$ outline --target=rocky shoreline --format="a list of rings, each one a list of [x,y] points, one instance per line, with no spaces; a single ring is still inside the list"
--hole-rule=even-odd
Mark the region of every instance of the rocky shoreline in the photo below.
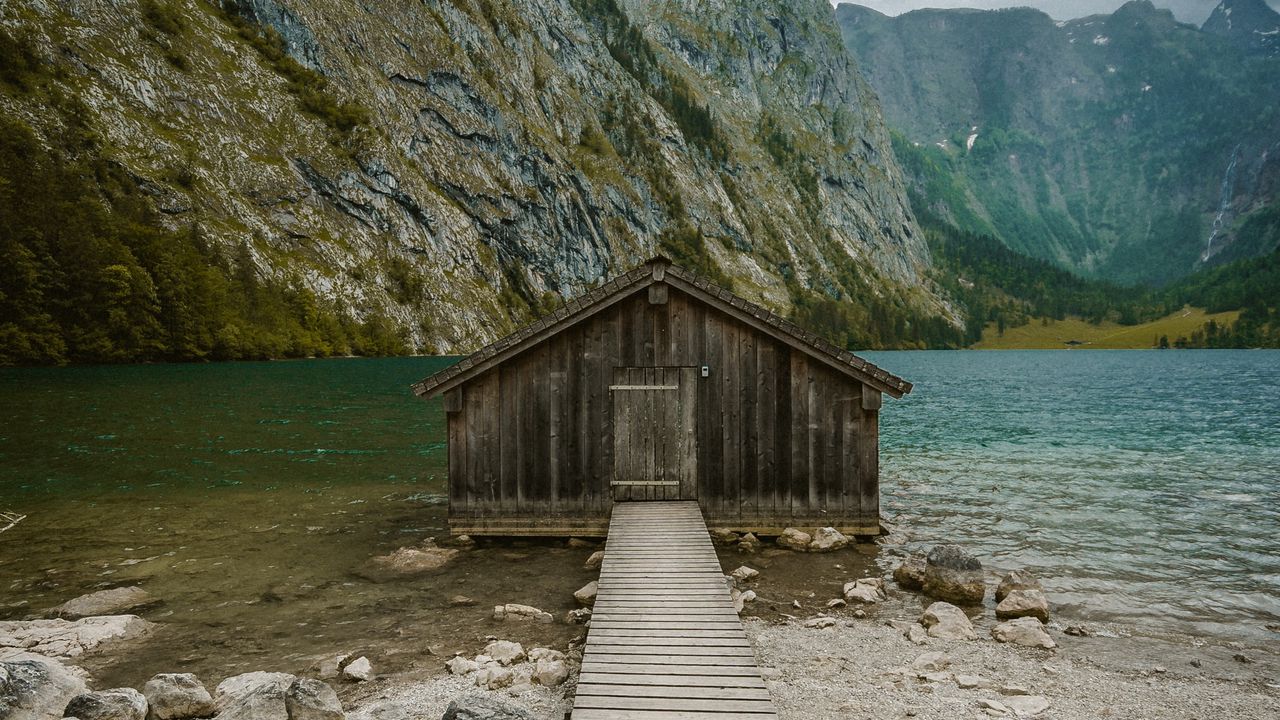
[[[1121,638],[1080,625],[1063,625],[1051,619],[1050,600],[1035,577],[1025,571],[1007,572],[993,589],[980,561],[958,546],[944,544],[905,559],[888,577],[849,577],[835,598],[809,591],[785,604],[783,587],[770,584],[770,559],[793,552],[832,553],[856,546],[833,528],[789,529],[775,541],[713,529],[713,539],[743,562],[725,577],[782,718],[1063,718],[1270,718],[1280,716],[1280,655],[1195,639]],[[195,720],[435,720],[563,718],[571,706],[586,628],[563,647],[530,646],[532,628],[549,623],[588,626],[597,583],[593,581],[571,593],[578,607],[561,617],[518,602],[497,605],[474,653],[441,657],[435,669],[379,675],[368,656],[336,653],[300,673],[249,672],[222,679],[211,693],[198,677],[184,673],[158,673],[141,687],[91,690],[92,680],[77,662],[153,640],[156,625],[134,614],[94,614],[145,610],[156,602],[140,587],[113,588],[70,600],[38,619],[0,622],[0,720]],[[376,572],[389,576],[433,571],[455,560],[471,543],[463,537],[444,549],[429,541],[374,560]],[[595,544],[573,539],[569,547],[582,550],[585,570],[598,570],[601,556]],[[450,605],[475,605],[469,597],[455,595]],[[995,610],[981,603],[994,589]]]

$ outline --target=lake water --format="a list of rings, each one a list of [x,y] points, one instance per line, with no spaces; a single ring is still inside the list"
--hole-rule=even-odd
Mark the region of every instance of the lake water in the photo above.
[[[439,403],[413,399],[407,385],[450,362],[436,357],[199,365],[0,370],[0,510],[28,514],[28,519],[0,536],[0,619],[26,618],[92,589],[139,583],[164,602],[144,615],[163,624],[156,643],[94,669],[105,680],[138,685],[156,671],[195,671],[212,680],[253,669],[301,670],[323,655],[350,651],[374,653],[381,669],[438,668],[440,653],[474,648],[498,630],[488,618],[493,603],[526,602],[559,614],[573,607],[570,593],[592,577],[580,567],[584,552],[554,541],[488,543],[437,575],[375,583],[364,571],[371,557],[445,532],[443,414]],[[887,570],[902,553],[946,540],[971,546],[993,570],[1029,566],[1044,578],[1059,618],[1114,623],[1140,633],[1188,633],[1263,641],[1280,618],[1280,353],[1260,351],[869,352],[865,356],[917,384],[904,401],[887,400],[882,416],[883,508],[906,542],[849,551],[842,573],[877,564]],[[840,583],[829,557],[806,556],[788,563],[791,585]],[[523,628],[527,641],[563,644],[576,630],[559,624]],[[448,599],[459,592],[477,600],[475,607],[452,607]]]

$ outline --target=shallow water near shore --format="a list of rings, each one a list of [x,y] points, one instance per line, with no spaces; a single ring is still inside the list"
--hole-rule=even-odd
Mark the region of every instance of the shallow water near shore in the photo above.
[[[23,619],[91,590],[136,583],[163,601],[142,615],[162,624],[155,642],[94,664],[100,681],[138,685],[154,672],[194,671],[211,681],[253,669],[303,671],[319,657],[340,652],[368,653],[381,671],[439,667],[439,653],[474,652],[486,635],[510,632],[490,619],[492,604],[522,601],[561,615],[573,605],[570,593],[593,576],[580,566],[589,550],[568,548],[562,541],[485,543],[437,573],[378,583],[363,576],[371,557],[445,534],[445,438],[441,405],[412,398],[407,385],[451,361],[437,357],[222,364],[1,370],[0,386],[0,507],[29,517],[0,536],[0,619]],[[883,509],[898,531],[885,544],[790,560],[741,558],[767,571],[762,596],[784,609],[794,597],[817,609],[847,578],[891,567],[900,555],[944,540],[967,544],[994,570],[1028,566],[1043,576],[1060,620],[1112,623],[1139,633],[1185,633],[1262,642],[1275,636],[1265,625],[1280,622],[1280,484],[1280,353],[1258,351],[866,353],[868,358],[917,384],[903,401],[887,401],[882,416]],[[562,646],[580,627],[521,625],[522,639]],[[450,607],[456,593],[475,598],[475,606]]]

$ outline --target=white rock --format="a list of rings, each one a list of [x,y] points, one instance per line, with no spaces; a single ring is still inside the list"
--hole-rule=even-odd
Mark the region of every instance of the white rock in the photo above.
[[[832,527],[822,527],[815,531],[807,548],[811,552],[827,552],[837,550],[845,547],[850,543],[850,539]]]
[[[879,578],[865,578],[847,583],[843,586],[843,593],[846,600],[866,604],[873,604],[885,600],[886,596],[882,588],[883,584]]]
[[[86,692],[85,675],[82,670],[65,666],[56,660],[42,656],[15,650],[6,656],[4,648],[0,648],[0,653],[4,658],[0,663],[0,717],[9,720],[54,720],[63,716],[63,711],[71,698]]]
[[[535,662],[546,659],[555,660],[566,660],[566,654],[560,651],[548,648],[539,647],[531,649],[527,653],[528,660]]]
[[[292,674],[269,672],[251,672],[228,678],[219,684],[215,691],[215,703],[219,711],[217,720],[268,720],[288,717],[285,694],[296,678]]]
[[[1056,647],[1056,643],[1049,635],[1040,621],[1033,617],[1023,617],[998,624],[991,629],[991,636],[999,642],[1031,647],[1037,647],[1049,649]]]
[[[1020,718],[1031,718],[1046,712],[1050,707],[1050,703],[1044,696],[1036,695],[1029,695],[1005,698],[1004,703],[1010,709]]]
[[[812,538],[809,534],[794,528],[786,528],[781,536],[777,537],[777,544],[783,547],[794,550],[803,551],[807,551]]]
[[[482,669],[475,674],[475,685],[493,690],[511,686],[514,682],[515,678],[515,674],[510,668],[502,667],[488,667]]]
[[[462,656],[455,656],[445,663],[446,667],[452,675],[465,675],[480,670],[480,664]]]
[[[485,647],[483,655],[491,658],[502,666],[508,666],[524,660],[526,656],[525,650],[520,643],[503,640],[499,640],[490,643]]]
[[[588,623],[593,613],[590,608],[579,608],[566,612],[565,624],[573,624],[584,625]]]
[[[115,688],[102,691],[85,693],[72,698],[68,703],[63,713],[65,717],[74,717],[80,720],[144,720],[147,714],[148,704],[143,694],[132,688]]]
[[[847,601],[843,599],[838,598],[827,601],[826,608],[842,608],[847,605]]]
[[[810,619],[804,622],[804,627],[814,629],[823,629],[832,627],[836,625],[836,621],[831,618],[822,616]]]
[[[345,713],[336,693],[331,686],[320,680],[309,678],[298,678],[287,688],[285,696],[285,705],[289,720],[344,720]]]
[[[1002,714],[1009,714],[1010,712],[1009,708],[1002,703],[998,701],[990,699],[980,699],[977,704],[979,708],[990,710]]]
[[[598,592],[598,581],[591,581],[574,593],[574,598],[580,605],[588,607],[593,606]]]
[[[745,604],[753,601],[757,598],[757,594],[752,590],[741,591],[740,595],[741,601]]]
[[[955,681],[958,687],[965,689],[990,689],[993,685],[992,681],[984,677],[980,676],[964,674],[955,675]]]
[[[759,571],[746,566],[741,566],[730,573],[730,575],[734,580],[741,582],[746,582],[751,581],[759,577]]]
[[[342,674],[345,679],[356,681],[369,681],[375,676],[370,662],[366,657],[362,656],[347,664],[343,669]]]
[[[591,554],[584,564],[584,569],[591,570],[600,568],[604,558],[604,551],[597,551]]]
[[[995,611],[997,619],[1010,619],[1022,617],[1034,617],[1043,623],[1047,623],[1049,618],[1049,604],[1045,594],[1042,590],[1028,589],[1015,589],[1009,591],[997,606]]]
[[[563,683],[569,676],[569,670],[567,664],[563,659],[545,658],[537,661],[532,674],[532,679],[535,683],[548,687],[554,687]]]
[[[911,664],[911,669],[918,674],[941,671],[949,667],[951,661],[949,656],[941,652],[927,652],[915,658]]]
[[[421,547],[402,547],[387,555],[376,557],[371,560],[371,572],[364,573],[376,579],[382,575],[411,575],[440,569],[459,553],[458,549],[437,547],[432,544]]]
[[[905,637],[914,644],[919,645],[923,645],[927,644],[928,634],[926,630],[922,625],[916,624],[912,624],[904,633]]]
[[[509,603],[504,605],[495,606],[494,613],[494,618],[500,620],[508,620],[531,621],[543,623],[552,623],[554,619],[552,615],[535,607],[519,604]]]
[[[949,603],[939,601],[931,604],[922,615],[919,622],[928,630],[928,635],[939,639],[966,640],[975,640],[977,636],[967,615],[959,608]]]
[[[177,720],[182,718],[207,717],[214,714],[216,708],[209,692],[194,674],[185,673],[181,674],[157,674],[147,681],[142,690],[148,702],[148,720]]]
[[[134,615],[114,615],[89,617],[74,621],[55,619],[24,621],[0,621],[0,648],[16,648],[50,658],[61,659],[75,658],[87,652],[95,651],[106,645],[141,639],[145,637],[154,629],[154,625]]]

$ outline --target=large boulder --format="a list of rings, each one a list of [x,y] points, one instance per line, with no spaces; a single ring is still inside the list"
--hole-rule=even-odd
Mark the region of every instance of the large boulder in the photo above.
[[[927,554],[923,590],[929,596],[952,603],[971,604],[980,604],[985,594],[985,586],[982,565],[974,556],[958,545],[940,545],[935,547]]]
[[[554,687],[562,684],[569,678],[569,669],[565,660],[552,657],[546,657],[537,661],[532,674],[532,682],[548,687]]]
[[[134,615],[90,617],[74,621],[54,619],[23,621],[0,621],[0,649],[13,648],[52,658],[63,659],[73,658],[99,649],[104,645],[136,640],[143,638],[150,633],[154,625]]]
[[[828,552],[841,549],[849,545],[850,539],[831,526],[816,529],[807,548],[809,552]]]
[[[1049,618],[1049,604],[1044,591],[1031,589],[1017,589],[1009,592],[998,604],[995,611],[997,619],[1010,619],[1024,617],[1033,617],[1046,624]]]
[[[929,636],[934,638],[954,640],[975,640],[977,636],[971,622],[966,614],[958,607],[949,603],[939,601],[931,604],[922,615],[919,621],[921,625],[925,627]]]
[[[285,705],[289,720],[344,720],[345,714],[336,692],[330,685],[320,680],[308,678],[296,678],[285,692]]]
[[[63,712],[64,717],[86,720],[145,720],[149,704],[143,694],[132,688],[115,688],[98,692],[91,692],[78,695],[69,701]]]
[[[991,630],[992,637],[999,642],[1031,647],[1037,647],[1049,649],[1057,647],[1055,641],[1049,636],[1040,620],[1033,617],[1023,617],[997,624]]]
[[[533,714],[521,708],[486,695],[477,694],[461,697],[451,702],[443,715],[441,720],[537,720]]]
[[[371,663],[367,657],[362,656],[352,661],[343,667],[342,672],[342,677],[347,680],[351,681],[362,682],[372,680],[374,676],[374,672]]]
[[[777,545],[790,549],[800,551],[807,551],[812,539],[810,535],[798,529],[789,527],[785,529],[782,534],[777,539]]]
[[[51,614],[62,618],[74,620],[92,616],[104,616],[125,614],[154,604],[158,601],[146,591],[136,586],[109,589],[87,594],[68,601],[52,610]]]
[[[73,670],[52,659],[23,652],[17,652],[0,662],[0,718],[7,720],[54,720],[63,717],[63,711],[71,699],[87,691],[84,679]]]
[[[251,672],[227,678],[216,687],[215,700],[218,711],[217,720],[283,720],[288,717],[285,695],[297,678],[291,674],[271,672]]]
[[[927,561],[923,555],[914,555],[905,559],[893,572],[893,579],[901,589],[913,591],[920,591],[923,587]]]
[[[1001,580],[995,592],[996,601],[1000,602],[1011,592],[1017,590],[1029,590],[1044,591],[1038,579],[1027,570],[1015,570],[1005,575]]]
[[[142,692],[148,703],[148,720],[178,720],[211,716],[217,711],[210,693],[194,674],[183,673],[181,674],[156,674],[143,687]]]

